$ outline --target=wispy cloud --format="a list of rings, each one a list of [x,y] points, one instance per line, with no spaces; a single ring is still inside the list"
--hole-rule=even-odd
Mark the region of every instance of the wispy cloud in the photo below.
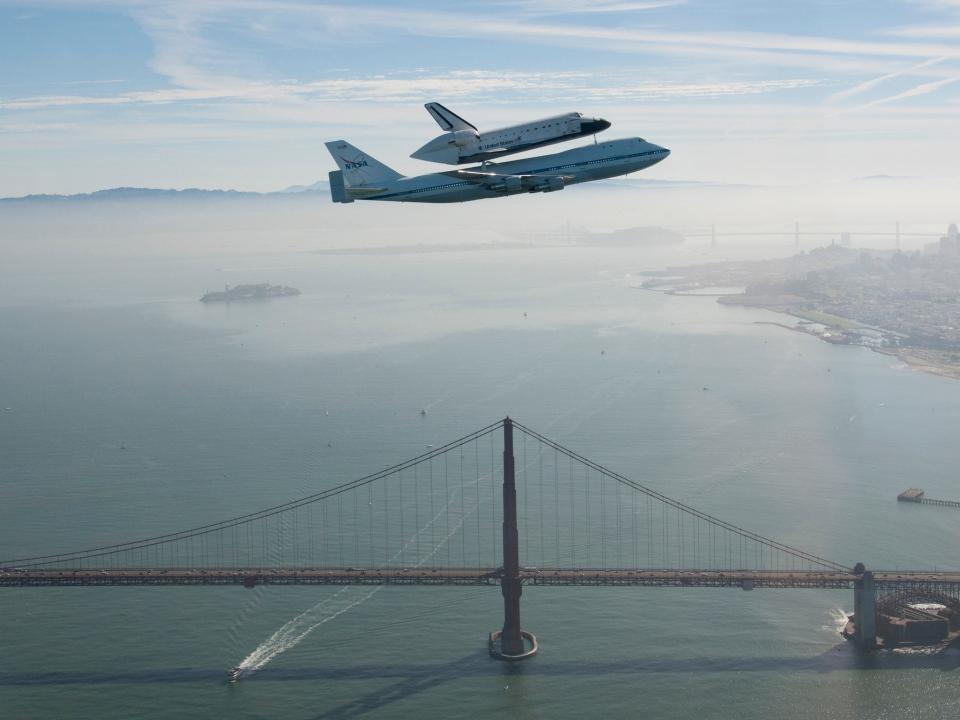
[[[861,83],[843,91],[831,95],[827,100],[834,101],[838,101],[867,92],[890,80],[915,73],[919,70],[938,64],[947,59],[943,57],[930,59],[902,70],[888,73]]]
[[[944,39],[955,39],[960,38],[960,24],[956,25],[939,25],[929,25],[909,26],[885,30],[883,34],[896,37],[917,38],[925,39],[929,38]]]
[[[906,99],[929,94],[954,83],[960,81],[960,75],[948,78],[924,83],[903,92],[887,97],[872,101],[856,109],[863,109],[895,102]]]
[[[617,44],[617,49],[628,45],[636,52],[649,51],[651,47],[676,52],[708,48],[713,52],[754,50],[797,53],[855,55],[883,57],[960,57],[960,47],[949,45],[910,43],[872,42],[830,37],[796,35],[760,32],[723,32],[671,31],[660,28],[614,27],[593,25],[549,23],[517,23],[481,14],[474,15],[452,11],[426,13],[380,8],[360,8],[332,5],[302,6],[295,4],[286,6],[289,10],[307,15],[322,14],[328,18],[348,14],[354,24],[370,24],[385,27],[400,28],[415,35],[518,37],[546,41],[605,41]]]
[[[167,89],[121,93],[111,96],[58,95],[25,97],[0,102],[0,109],[15,111],[72,106],[125,105],[149,105],[179,103],[201,103],[226,100],[254,103],[270,101],[275,103],[336,102],[416,103],[432,97],[472,102],[492,100],[502,103],[520,99],[527,103],[573,100],[588,102],[596,100],[652,100],[753,95],[816,86],[820,80],[808,78],[770,80],[687,83],[660,81],[635,82],[631,78],[602,76],[585,72],[496,72],[484,70],[461,70],[441,73],[398,74],[391,76],[333,78],[303,83],[245,83],[215,88],[185,89]]]
[[[230,60],[204,33],[211,27],[228,22],[245,27],[255,21],[262,30],[259,35],[265,40],[274,35],[277,43],[289,43],[297,35],[334,44],[349,36],[353,43],[360,34],[403,33],[412,37],[430,37],[509,40],[588,47],[629,54],[690,56],[707,55],[715,62],[725,59],[761,61],[769,66],[783,65],[827,68],[839,58],[878,60],[900,58],[960,58],[960,46],[952,43],[890,41],[874,42],[844,38],[764,32],[679,31],[656,27],[537,21],[530,19],[531,9],[551,7],[567,11],[577,7],[599,14],[657,4],[624,2],[576,3],[516,2],[492,5],[496,13],[450,9],[429,12],[408,7],[317,4],[291,0],[274,3],[261,0],[202,0],[189,4],[134,5],[131,13],[155,41],[154,68],[181,86],[196,87],[216,75],[232,76]],[[205,68],[205,74],[197,74],[198,68]]]
[[[625,13],[661,9],[683,5],[687,4],[687,0],[655,0],[634,2],[621,0],[595,0],[589,3],[582,0],[502,0],[493,4],[499,7],[506,7],[538,15]]]

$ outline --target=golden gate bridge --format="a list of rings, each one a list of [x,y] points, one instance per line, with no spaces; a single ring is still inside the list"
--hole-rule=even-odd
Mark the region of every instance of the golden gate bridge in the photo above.
[[[512,661],[536,654],[536,636],[520,627],[522,586],[628,586],[851,589],[855,598],[850,637],[863,649],[876,646],[878,628],[887,629],[892,616],[910,615],[913,603],[932,602],[945,606],[952,630],[960,616],[960,572],[877,571],[829,560],[748,530],[691,507],[578,454],[508,417],[411,459],[372,474],[290,502],[183,531],[63,553],[0,560],[0,587],[266,585],[499,585],[504,599],[504,625],[487,638],[492,656]]]

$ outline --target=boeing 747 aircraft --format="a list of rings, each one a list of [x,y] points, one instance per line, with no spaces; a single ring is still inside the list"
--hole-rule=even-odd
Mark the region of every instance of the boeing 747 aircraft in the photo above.
[[[489,160],[551,144],[568,141],[596,134],[610,127],[610,122],[599,118],[587,118],[577,112],[537,120],[519,125],[481,132],[472,124],[437,102],[430,102],[425,107],[445,133],[432,140],[412,154],[411,158],[452,165]]]
[[[555,154],[502,163],[486,163],[474,167],[410,177],[405,177],[343,140],[326,142],[327,147],[341,170],[329,172],[332,201],[340,203],[351,203],[356,199],[430,203],[460,202],[525,193],[562,191],[567,185],[625,175],[649,167],[663,160],[670,154],[669,150],[639,138],[628,138],[576,148]]]

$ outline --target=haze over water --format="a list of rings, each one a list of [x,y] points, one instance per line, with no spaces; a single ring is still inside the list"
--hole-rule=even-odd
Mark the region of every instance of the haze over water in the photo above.
[[[956,382],[907,370],[891,358],[754,323],[778,318],[764,311],[719,306],[712,298],[672,297],[635,289],[638,271],[723,257],[789,253],[782,244],[712,251],[691,241],[677,248],[611,249],[564,247],[433,253],[346,255],[272,249],[91,257],[88,261],[25,258],[0,270],[0,458],[0,543],[5,555],[38,554],[173,531],[291,500],[390,465],[509,415],[574,450],[703,511],[830,559],[876,567],[955,567],[956,511],[896,503],[896,493],[916,484],[935,497],[953,498],[960,399]],[[541,654],[531,662],[506,666],[487,657],[485,635],[503,621],[498,588],[387,588],[366,598],[370,588],[180,588],[23,589],[0,592],[0,706],[7,717],[432,717],[449,715],[539,717],[920,718],[952,717],[960,706],[959,657],[858,656],[837,635],[836,617],[853,602],[849,593],[832,591],[623,588],[525,588],[522,602],[523,624],[541,638]],[[223,674],[304,611],[309,625],[355,603],[232,687]],[[222,285],[263,281],[298,286],[303,295],[258,304],[202,305],[196,298]],[[328,247],[346,244],[342,235],[324,239]]]

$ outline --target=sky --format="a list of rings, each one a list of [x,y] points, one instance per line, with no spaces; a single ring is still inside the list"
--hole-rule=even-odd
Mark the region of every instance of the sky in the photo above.
[[[960,0],[486,0],[328,3],[297,0],[195,0],[180,2],[99,0],[0,2],[0,196],[84,192],[119,186],[179,188],[194,187],[270,191],[323,179],[334,167],[322,143],[344,138],[406,175],[441,169],[407,156],[440,132],[421,105],[439,100],[483,129],[574,110],[611,121],[606,138],[640,136],[673,150],[669,160],[643,173],[653,179],[790,187],[811,186],[882,176],[956,182],[960,169]]]

